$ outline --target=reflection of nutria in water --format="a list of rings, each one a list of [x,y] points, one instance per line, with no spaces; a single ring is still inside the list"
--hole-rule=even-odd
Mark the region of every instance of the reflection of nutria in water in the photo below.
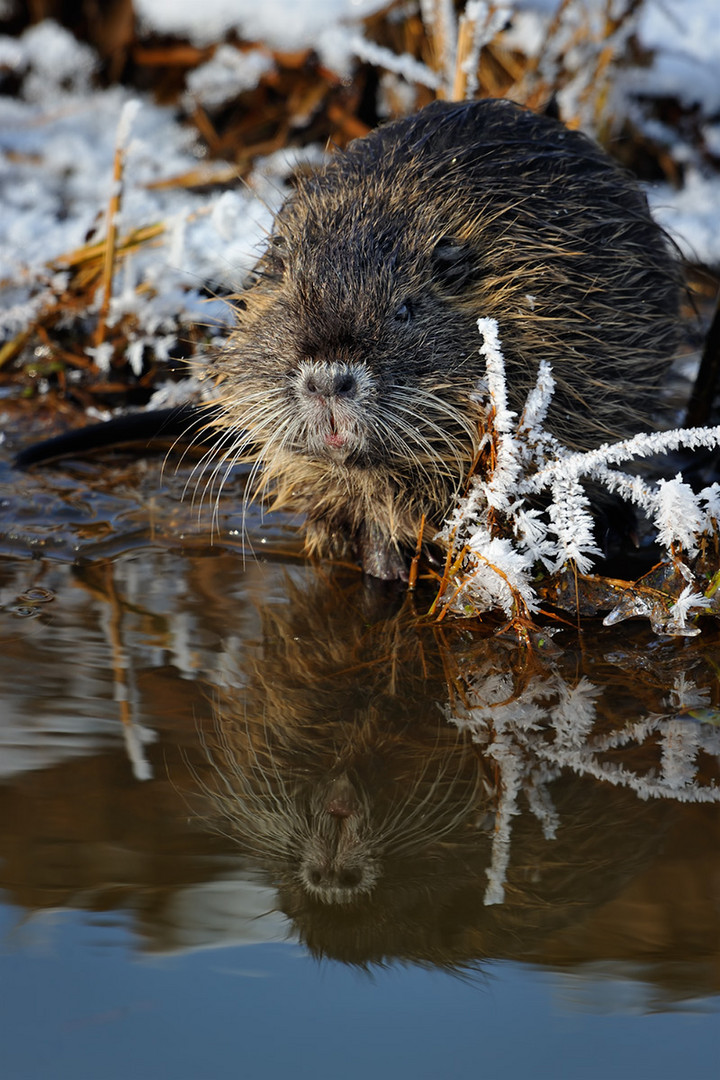
[[[282,891],[321,905],[353,905],[371,897],[380,885],[385,889],[390,863],[399,876],[429,887],[440,847],[454,844],[465,834],[475,835],[480,802],[479,773],[474,755],[452,729],[419,716],[415,724],[384,702],[354,709],[343,701],[341,715],[277,731],[277,715],[271,707],[263,719],[254,723],[247,714],[238,724],[227,717],[227,701],[220,705],[217,741],[209,751],[222,784],[208,782],[216,811],[223,817],[225,831],[237,835],[243,849],[271,871]],[[303,707],[313,708],[314,692],[309,685]]]
[[[345,905],[370,895],[385,877],[388,858],[419,874],[428,849],[475,830],[480,807],[483,770],[470,743],[448,724],[438,722],[437,683],[425,680],[417,644],[405,662],[392,661],[403,626],[396,618],[370,629],[363,614],[348,607],[347,597],[330,590],[319,593],[320,610],[301,593],[291,614],[273,609],[265,610],[263,655],[256,663],[250,693],[239,700],[221,690],[216,707],[216,728],[206,736],[209,754],[221,783],[205,778],[226,831],[237,833],[243,847],[272,869],[277,880],[320,904]]]
[[[437,102],[412,117],[388,125],[353,143],[316,175],[302,182],[280,211],[253,286],[239,299],[238,328],[215,362],[222,389],[218,416],[220,475],[236,460],[256,460],[251,487],[306,515],[309,551],[358,557],[366,572],[381,578],[402,577],[424,513],[430,538],[453,504],[477,449],[479,413],[475,395],[485,373],[477,327],[479,316],[498,319],[506,357],[511,407],[520,410],[543,358],[551,363],[558,386],[547,424],[565,443],[586,448],[645,424],[657,405],[656,390],[675,349],[678,275],[661,230],[653,223],[640,187],[589,138],[506,101]]]
[[[231,838],[277,888],[279,905],[314,952],[364,964],[397,957],[459,966],[489,955],[522,955],[553,930],[614,893],[655,851],[665,811],[659,804],[639,804],[633,795],[572,778],[555,784],[552,791],[562,823],[556,840],[547,841],[537,820],[525,811],[515,821],[504,905],[483,906],[492,849],[497,774],[492,761],[484,762],[477,747],[442,718],[449,693],[431,633],[422,638],[398,615],[384,619],[353,607],[353,597],[324,587],[313,593],[292,595],[291,608],[265,611],[262,651],[245,690],[217,692],[215,725],[204,733],[209,764],[194,773],[199,814]],[[485,659],[496,670],[508,669],[515,653],[498,642],[488,641]]]

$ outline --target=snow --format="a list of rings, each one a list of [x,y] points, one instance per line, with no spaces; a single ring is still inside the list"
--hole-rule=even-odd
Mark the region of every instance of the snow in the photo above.
[[[541,12],[534,10],[517,10],[510,26],[504,36],[504,43],[506,48],[519,51],[528,57],[536,57],[540,54],[545,37],[546,21]]]
[[[244,52],[227,45],[220,45],[216,50],[211,60],[190,72],[187,78],[188,93],[187,97],[209,109],[219,107],[239,93],[256,87],[263,76],[273,71],[275,66],[270,56],[259,49]]]
[[[89,46],[77,42],[73,36],[49,19],[28,29],[23,36],[24,56],[16,56],[12,67],[17,68],[25,61],[31,68],[29,76],[24,83],[24,95],[28,101],[43,103],[53,100],[56,105],[63,98],[89,90],[91,78],[98,65],[97,59]]]
[[[107,202],[112,192],[112,165],[117,139],[126,145],[122,204],[117,223],[120,233],[162,223],[166,228],[156,245],[140,249],[124,264],[112,309],[114,319],[130,307],[136,309],[143,329],[151,334],[191,320],[227,322],[230,316],[225,304],[209,304],[201,292],[208,283],[220,290],[236,290],[256,260],[258,248],[272,221],[272,212],[282,198],[281,178],[275,163],[272,186],[266,185],[262,202],[246,188],[207,197],[180,187],[160,188],[150,186],[197,169],[200,163],[193,132],[178,125],[175,109],[157,106],[146,98],[136,102],[122,86],[89,93],[84,78],[91,65],[79,63],[87,53],[79,48],[74,81],[69,90],[65,72],[72,58],[74,40],[60,27],[47,21],[18,38],[12,60],[17,68],[30,66],[32,100],[0,99],[0,280],[3,284],[3,323],[12,334],[38,309],[37,283],[53,284],[52,265],[103,232]],[[49,54],[61,58],[53,79],[46,65]],[[133,286],[141,282],[153,288],[141,302]],[[39,39],[43,47],[41,62],[35,53]],[[47,88],[45,100],[39,100],[39,86]]]
[[[655,218],[668,232],[679,246],[683,256],[692,262],[703,263],[715,268],[720,268],[720,182],[717,174],[703,175],[698,169],[690,168],[685,171],[684,184],[680,190],[675,190],[666,185],[657,185],[648,191],[649,202]]]
[[[683,0],[682,5],[670,3],[666,0],[646,0],[639,15],[638,38],[641,46],[655,54],[648,70],[637,69],[634,75],[634,87],[652,96],[676,97],[686,106],[699,104],[705,114],[711,115],[720,111],[720,84],[717,67],[720,50],[720,7],[715,0]]]
[[[198,46],[206,45],[222,40],[232,32],[249,41],[261,41],[277,49],[291,50],[317,46],[318,40],[326,28],[344,20],[355,21],[386,6],[388,0],[307,0],[303,3],[290,0],[222,0],[204,0],[200,8],[195,0],[134,0],[134,8],[144,28],[158,33],[187,37]]]

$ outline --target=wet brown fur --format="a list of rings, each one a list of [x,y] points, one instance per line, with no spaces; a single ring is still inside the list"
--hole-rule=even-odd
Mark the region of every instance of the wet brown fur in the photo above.
[[[456,104],[436,102],[415,116],[390,124],[355,142],[315,176],[302,182],[280,211],[253,284],[244,295],[234,336],[216,360],[221,402],[218,478],[236,461],[253,461],[248,492],[306,515],[309,552],[357,557],[370,575],[401,578],[424,512],[431,536],[457,497],[476,451],[480,413],[474,396],[484,371],[476,319],[497,318],[508,370],[511,407],[520,410],[542,359],[550,361],[558,387],[547,426],[569,447],[589,447],[647,425],[662,376],[677,347],[678,269],[636,183],[588,138],[504,100]]]

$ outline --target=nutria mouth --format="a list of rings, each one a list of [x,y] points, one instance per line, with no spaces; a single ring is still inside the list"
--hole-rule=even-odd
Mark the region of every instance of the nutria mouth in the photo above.
[[[512,407],[518,409],[533,384],[540,358],[551,362],[557,387],[547,426],[571,447],[587,448],[648,424],[662,376],[676,349],[679,270],[636,182],[587,137],[506,101],[490,100],[459,104],[437,102],[408,119],[389,124],[353,143],[316,175],[302,181],[278,213],[272,235],[239,311],[237,329],[213,363],[221,383],[217,475],[223,476],[234,461],[253,461],[248,497],[264,497],[306,515],[309,552],[359,558],[366,572],[383,578],[402,577],[424,514],[429,538],[451,508],[477,450],[479,411],[474,399],[484,372],[477,329],[479,316],[498,320],[506,359]]]
[[[366,465],[370,463],[368,455],[370,436],[367,421],[367,410],[372,408],[378,392],[376,381],[363,365],[332,362],[322,363],[302,361],[292,379],[293,394],[297,404],[300,437],[296,445],[297,452],[319,460],[335,461]]]

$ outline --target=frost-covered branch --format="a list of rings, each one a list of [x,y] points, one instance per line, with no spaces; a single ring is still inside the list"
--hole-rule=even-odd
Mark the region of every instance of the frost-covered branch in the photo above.
[[[701,611],[714,611],[688,565],[706,539],[717,538],[720,515],[720,484],[714,483],[696,494],[681,475],[652,482],[617,469],[616,465],[684,447],[690,449],[720,445],[720,426],[641,434],[585,452],[571,451],[543,427],[555,386],[549,364],[541,361],[536,382],[519,417],[509,408],[506,371],[497,321],[485,318],[477,321],[482,340],[479,350],[486,363],[486,379],[477,395],[485,408],[481,449],[490,441],[493,452],[485,455],[461,502],[448,519],[439,537],[453,548],[453,564],[460,567],[452,581],[446,583],[442,600],[446,608],[467,615],[498,608],[511,618],[539,610],[536,575],[568,568],[585,576],[591,572],[595,558],[603,554],[596,538],[590,498],[586,489],[588,482],[630,502],[655,526],[658,544],[664,548],[680,582],[672,593],[663,594],[656,589],[622,599],[606,620],[609,624],[632,615],[647,615],[658,632],[687,635],[698,632],[687,622]]]

